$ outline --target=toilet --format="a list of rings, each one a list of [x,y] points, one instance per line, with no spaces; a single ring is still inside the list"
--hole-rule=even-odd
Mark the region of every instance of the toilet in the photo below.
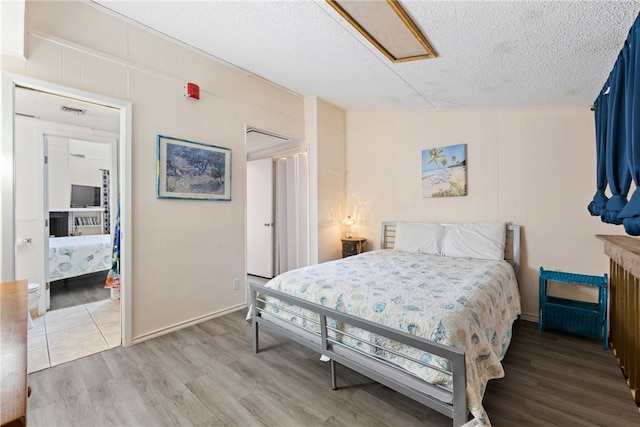
[[[39,301],[41,292],[40,289],[40,284],[34,283],[29,283],[28,286],[28,328],[33,328],[33,317],[37,317],[39,314]]]

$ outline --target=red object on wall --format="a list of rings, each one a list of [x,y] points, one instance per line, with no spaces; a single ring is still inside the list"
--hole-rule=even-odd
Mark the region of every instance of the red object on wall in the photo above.
[[[186,89],[186,93],[185,95],[187,98],[198,99],[200,98],[200,91],[199,86],[193,83],[187,83]]]

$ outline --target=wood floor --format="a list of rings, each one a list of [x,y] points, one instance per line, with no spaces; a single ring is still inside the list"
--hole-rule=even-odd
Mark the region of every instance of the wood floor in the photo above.
[[[244,319],[245,312],[237,312],[127,348],[120,347],[28,375],[28,381],[33,393],[28,401],[28,426],[188,426],[192,425],[261,426],[451,426],[449,419],[414,402],[343,367],[338,367],[338,391],[331,390],[328,363],[319,361],[318,355],[292,342],[261,329],[262,351],[256,355],[251,352],[250,326]],[[484,405],[494,426],[640,426],[640,416],[611,351],[602,351],[599,341],[574,337],[549,331],[539,337],[535,324],[519,321],[515,325],[512,343],[504,362],[507,377],[490,382],[484,398]]]
[[[110,298],[110,290],[104,287],[108,271],[101,271],[71,278],[51,282],[50,289],[50,310],[54,310],[82,305],[104,300]]]

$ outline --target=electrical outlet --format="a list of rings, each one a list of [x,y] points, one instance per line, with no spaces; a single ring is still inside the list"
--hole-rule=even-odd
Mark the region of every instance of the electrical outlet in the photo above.
[[[237,278],[233,280],[233,290],[239,290],[240,288],[240,282]]]

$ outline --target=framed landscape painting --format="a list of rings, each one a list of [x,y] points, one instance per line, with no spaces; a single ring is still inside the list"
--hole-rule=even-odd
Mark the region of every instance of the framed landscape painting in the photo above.
[[[166,136],[158,135],[157,140],[157,198],[172,198],[206,200],[231,200],[231,149]]]
[[[448,146],[422,150],[422,193],[425,198],[467,196],[467,184],[466,143]]]

